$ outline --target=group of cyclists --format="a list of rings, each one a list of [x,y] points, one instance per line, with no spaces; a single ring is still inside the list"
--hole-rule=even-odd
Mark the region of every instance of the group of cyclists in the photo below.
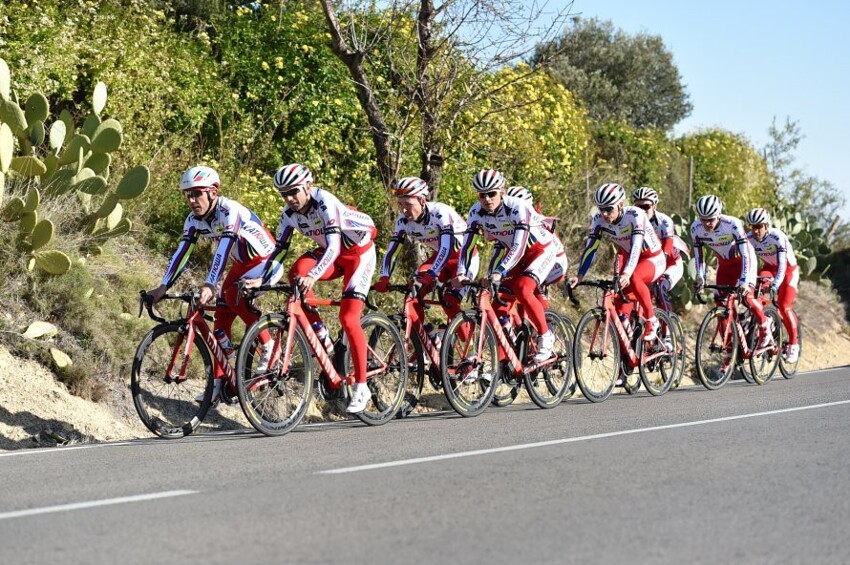
[[[555,232],[555,220],[542,214],[527,187],[508,186],[503,173],[485,168],[473,176],[472,185],[479,198],[464,218],[448,204],[429,201],[429,185],[418,177],[405,177],[394,183],[392,193],[399,212],[377,283],[371,285],[377,262],[375,249],[376,225],[370,216],[344,203],[325,189],[314,185],[311,170],[298,163],[282,166],[272,177],[284,203],[275,238],[249,208],[219,194],[221,181],[214,168],[195,166],[182,173],[179,187],[190,209],[180,242],[158,287],[148,293],[158,302],[183,272],[199,237],[218,242],[210,269],[198,295],[201,303],[219,302],[213,330],[226,351],[231,348],[232,326],[237,316],[249,327],[260,315],[237,296],[240,290],[275,284],[283,277],[283,262],[295,230],[314,241],[316,247],[297,258],[288,271],[288,280],[309,298],[317,281],[344,279],[338,319],[350,346],[355,384],[346,411],[355,414],[364,410],[371,395],[366,382],[367,342],[360,320],[369,289],[387,293],[405,238],[425,245],[431,253],[414,274],[421,295],[429,293],[439,281],[446,287],[441,304],[448,322],[459,313],[467,287],[463,283],[478,277],[479,261],[476,240],[480,232],[495,245],[482,285],[495,285],[519,305],[538,336],[533,362],[540,363],[551,357],[556,335],[547,327],[545,288],[565,280],[568,266],[564,245]],[[650,187],[638,187],[632,194],[633,206],[626,205],[626,190],[617,183],[605,183],[593,193],[596,209],[576,275],[566,283],[574,288],[592,267],[601,239],[609,239],[617,249],[614,274],[624,297],[616,303],[622,319],[627,320],[636,300],[644,317],[642,340],[658,340],[670,349],[670,337],[662,334],[653,308],[671,309],[668,293],[683,277],[685,261],[692,252],[674,230],[672,219],[658,210],[659,194]],[[717,284],[737,287],[759,324],[761,347],[770,340],[773,328],[754,292],[757,276],[770,277],[771,290],[776,293],[779,314],[790,340],[785,356],[793,364],[799,355],[796,315],[792,308],[800,275],[788,236],[770,224],[770,214],[762,207],[749,211],[744,221],[722,213],[722,202],[716,195],[705,195],[695,203],[697,219],[690,227],[697,272],[697,291],[706,283],[706,247],[718,255]],[[261,335],[259,370],[269,363],[271,338]],[[510,302],[495,307],[501,318],[511,318]],[[219,397],[224,375],[215,374],[213,398]],[[311,322],[319,324],[318,314],[307,312]],[[657,304],[653,304],[653,285],[657,290]],[[233,260],[230,270],[224,275],[228,260]],[[723,297],[715,292],[716,303]]]

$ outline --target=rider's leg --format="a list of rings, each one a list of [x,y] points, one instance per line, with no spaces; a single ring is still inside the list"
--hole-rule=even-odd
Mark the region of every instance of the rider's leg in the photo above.
[[[793,267],[788,270],[778,292],[777,303],[780,316],[789,338],[789,344],[794,345],[798,343],[798,322],[796,314],[793,309],[793,305],[797,294],[797,287],[799,279],[799,271],[797,267]]]
[[[664,270],[666,263],[664,255],[659,253],[658,255],[641,259],[633,272],[628,286],[623,291],[635,294],[644,319],[644,339],[648,340],[654,338],[659,327],[652,303],[651,293],[649,287],[661,274]]]

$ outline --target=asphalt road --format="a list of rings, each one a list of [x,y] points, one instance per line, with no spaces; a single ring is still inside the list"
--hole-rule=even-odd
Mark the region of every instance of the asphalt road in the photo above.
[[[849,563],[850,548],[850,367],[804,374],[789,382],[779,378],[763,387],[734,382],[715,392],[692,386],[660,397],[616,395],[601,405],[574,399],[546,412],[530,405],[491,409],[477,418],[463,419],[450,412],[416,417],[371,429],[358,422],[304,426],[282,438],[265,438],[251,432],[201,435],[178,441],[153,440],[0,453],[0,564],[43,563],[543,563]]]

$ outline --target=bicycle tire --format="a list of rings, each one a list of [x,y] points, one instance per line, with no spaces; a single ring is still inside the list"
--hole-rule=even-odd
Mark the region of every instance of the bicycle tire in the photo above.
[[[780,357],[781,329],[781,321],[778,312],[772,305],[764,309],[765,316],[771,319],[773,327],[772,332],[772,336],[773,348],[762,352],[758,355],[754,354],[748,360],[750,369],[750,373],[755,383],[761,385],[767,384],[774,376],[777,371]],[[759,339],[759,333],[757,324],[753,324],[753,328],[748,338],[751,351],[755,352]]]
[[[573,360],[578,386],[584,396],[588,401],[596,403],[605,401],[613,392],[620,368],[621,361],[620,354],[620,344],[613,324],[607,321],[605,312],[600,306],[585,312],[578,323],[573,344]],[[603,325],[607,325],[608,331],[607,348],[606,352],[601,352],[601,340],[594,339]]]
[[[505,366],[501,364],[500,373],[500,378],[494,389],[492,404],[497,407],[505,407],[511,405],[518,396],[522,385],[522,381],[512,378],[506,382],[504,376],[507,371]]]
[[[496,339],[492,329],[487,325],[482,324],[481,313],[476,310],[467,310],[456,315],[449,324],[444,335],[441,353],[441,370],[443,382],[443,390],[447,400],[454,410],[463,417],[474,417],[483,412],[491,402],[501,375]],[[484,330],[484,344],[481,359],[474,350]],[[459,333],[468,331],[468,336],[465,340]]]
[[[211,406],[213,387],[213,361],[207,345],[199,334],[195,334],[187,367],[188,378],[177,382],[172,381],[172,377],[163,375],[177,350],[178,352],[173,364],[178,367],[182,364],[185,347],[181,347],[186,336],[184,323],[168,323],[156,326],[147,333],[136,348],[131,373],[131,392],[135,408],[144,425],[157,436],[167,439],[177,439],[192,434],[205,418]],[[199,405],[194,398],[203,393],[203,400]]]
[[[367,384],[372,394],[365,410],[353,415],[369,426],[383,425],[395,417],[405,400],[408,376],[408,368],[403,339],[398,329],[391,319],[381,312],[372,312],[361,317],[361,324],[367,339],[367,370],[370,371],[380,366],[385,366],[387,371],[368,377]],[[344,338],[346,350],[345,360],[346,374],[353,372],[353,363],[347,334]]]
[[[567,400],[573,396],[578,388],[574,362],[572,345],[571,346],[570,355],[571,371],[569,387],[562,400]],[[570,342],[572,344],[574,343],[576,332],[576,325],[568,315],[555,311],[560,317],[566,326]]]
[[[796,312],[792,310],[793,314],[797,319],[797,334],[799,349],[798,360],[794,363],[788,363],[786,360],[786,348],[789,338],[783,323],[781,332],[782,337],[780,343],[783,345],[780,354],[779,368],[782,375],[785,379],[793,379],[796,375],[798,371],[798,366],[803,354],[804,348],[803,333],[802,326],[799,322],[799,317],[797,317]]]
[[[239,403],[247,419],[256,430],[268,436],[284,435],[296,427],[304,417],[311,403],[313,391],[313,371],[312,352],[302,331],[296,328],[289,360],[289,367],[285,374],[281,373],[281,363],[289,329],[289,318],[281,314],[274,313],[264,315],[248,328],[240,346],[236,364],[236,386]],[[277,350],[276,361],[264,372],[256,370],[260,360],[259,349],[261,343],[260,335],[267,331]]]
[[[556,358],[555,362],[533,373],[524,373],[524,383],[529,396],[534,404],[543,409],[550,409],[560,404],[570,387],[573,373],[572,364],[572,343],[569,336],[569,330],[559,314],[550,310],[545,312],[548,329],[555,333],[555,342],[552,351]]]
[[[673,379],[671,389],[676,389],[680,385],[685,373],[685,367],[687,363],[687,346],[686,337],[681,319],[676,313],[670,311],[669,315],[671,323],[670,329],[672,334],[674,334],[675,343],[677,354],[676,374]]]
[[[676,370],[677,357],[674,352],[676,351],[675,335],[671,329],[672,323],[667,313],[657,308],[655,314],[658,320],[662,334],[668,333],[674,350],[664,353],[664,341],[657,336],[650,343],[641,338],[637,346],[637,354],[640,361],[638,366],[640,377],[645,389],[653,396],[660,396],[666,393],[672,385]],[[651,354],[659,353],[659,357],[645,362],[644,355],[647,346],[651,347]]]
[[[707,390],[716,390],[726,384],[734,369],[738,353],[738,341],[735,328],[729,328],[724,343],[719,344],[715,342],[719,334],[720,326],[724,319],[729,321],[729,317],[726,307],[718,306],[708,312],[700,325],[695,346],[695,363],[698,377]]]
[[[419,337],[415,332],[411,332],[410,338],[407,341],[407,346],[406,351],[408,355],[408,376],[404,398],[400,407],[397,413],[397,418],[405,418],[414,411],[418,404],[424,388],[425,377],[426,373],[424,349]],[[404,327],[399,327],[399,334],[403,337]]]

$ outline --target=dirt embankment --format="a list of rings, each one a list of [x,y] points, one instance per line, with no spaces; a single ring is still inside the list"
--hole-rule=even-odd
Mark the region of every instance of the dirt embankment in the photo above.
[[[57,381],[51,371],[38,363],[13,356],[6,347],[0,345],[0,450],[6,450],[62,444],[150,437],[150,433],[141,425],[134,411],[128,388],[128,375],[124,375],[125,383],[113,383],[104,401],[93,403],[71,395],[63,385]],[[804,354],[800,367],[803,371],[846,365],[850,365],[850,327],[844,317],[845,310],[834,291],[817,284],[802,282],[796,308],[800,317],[805,338]],[[225,407],[217,419],[227,427],[247,426],[236,407]],[[691,340],[702,316],[702,310],[694,310],[685,317]]]

